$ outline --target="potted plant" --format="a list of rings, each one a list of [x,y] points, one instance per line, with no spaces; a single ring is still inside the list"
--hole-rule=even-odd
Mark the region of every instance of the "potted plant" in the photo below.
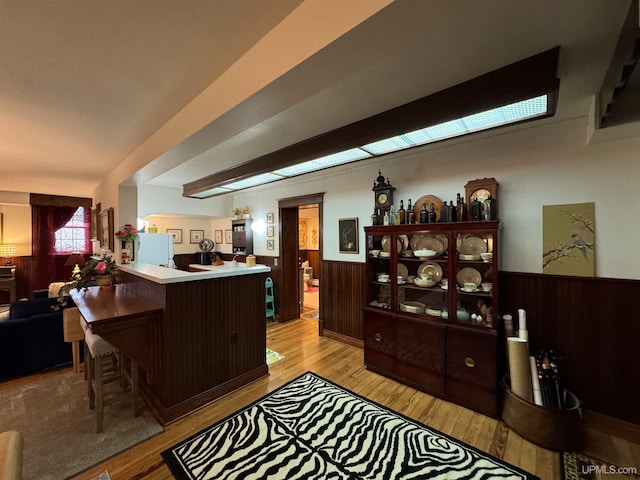
[[[234,220],[235,219],[246,218],[250,218],[251,210],[252,209],[248,206],[244,206],[246,207],[237,207],[232,210]]]
[[[69,282],[65,283],[60,289],[58,293],[58,304],[51,307],[56,310],[67,305],[69,294],[73,289],[79,290],[98,285],[104,288],[113,288],[115,274],[117,273],[117,263],[109,256],[103,254],[102,258],[91,258],[78,273],[74,274]]]
[[[123,252],[124,252],[126,249],[129,255],[123,255],[123,263],[129,263],[129,259],[131,260],[135,260],[135,240],[139,237],[137,229],[130,224],[125,224],[122,229],[115,232],[115,236],[120,240]]]

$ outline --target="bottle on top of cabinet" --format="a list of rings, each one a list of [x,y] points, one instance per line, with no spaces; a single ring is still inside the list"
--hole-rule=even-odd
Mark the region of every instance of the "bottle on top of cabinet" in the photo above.
[[[490,193],[488,197],[484,202],[483,209],[483,216],[484,220],[497,220],[497,203]]]
[[[406,212],[404,208],[403,200],[400,200],[400,208],[397,213],[396,220],[396,224],[405,224],[406,222]]]
[[[373,226],[380,225],[380,218],[378,214],[378,211],[375,207],[371,216],[371,223]]]
[[[411,199],[409,199],[408,202],[406,221],[407,224],[415,224],[416,222],[415,213],[413,208],[412,205]]]
[[[432,203],[431,202],[428,214],[428,223],[436,223],[437,219],[436,218],[435,205]]]
[[[429,219],[428,218],[428,213],[426,209],[426,203],[423,203],[420,212],[419,222],[422,223],[428,223]]]
[[[458,193],[457,196],[457,218],[458,222],[462,222],[467,221],[468,215],[468,207],[460,193]]]

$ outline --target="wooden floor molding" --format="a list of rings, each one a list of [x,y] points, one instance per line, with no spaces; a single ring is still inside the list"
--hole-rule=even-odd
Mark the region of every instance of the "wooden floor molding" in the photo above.
[[[113,480],[172,480],[173,476],[161,459],[160,452],[265,395],[303,373],[309,370],[385,406],[461,440],[538,476],[543,480],[556,480],[560,478],[560,454],[536,446],[510,430],[504,423],[419,391],[367,370],[363,365],[363,350],[318,335],[318,321],[299,319],[284,323],[267,321],[267,346],[286,357],[271,365],[269,376],[258,380],[230,394],[167,426],[164,432],[149,440],[114,457],[74,478],[74,480],[87,480],[107,469]],[[640,445],[601,433],[588,436],[585,453],[620,466],[635,466],[640,472]]]

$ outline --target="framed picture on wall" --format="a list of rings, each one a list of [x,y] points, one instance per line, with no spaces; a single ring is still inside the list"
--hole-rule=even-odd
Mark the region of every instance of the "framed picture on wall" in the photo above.
[[[214,242],[217,244],[222,244],[223,240],[223,231],[221,230],[215,230],[214,235]]]
[[[267,250],[274,250],[274,240],[272,239],[267,239],[266,246],[267,246]]]
[[[166,233],[168,233],[172,235],[174,245],[175,244],[181,244],[182,242],[182,229],[166,229]]]
[[[274,237],[274,226],[268,226],[267,229],[267,237]]]
[[[268,224],[273,224],[274,222],[274,213],[272,212],[270,212],[266,214],[266,220]]]
[[[100,244],[102,249],[109,249],[112,253],[114,250],[114,214],[113,207],[108,207],[110,208],[100,211]]]
[[[350,253],[357,254],[359,251],[358,228],[358,218],[343,218],[339,220],[338,234],[339,232],[339,253]]]
[[[232,230],[228,229],[229,230],[225,230],[225,243],[228,244],[232,244]]]
[[[198,244],[203,240],[204,236],[204,230],[190,230],[190,243],[193,244]]]

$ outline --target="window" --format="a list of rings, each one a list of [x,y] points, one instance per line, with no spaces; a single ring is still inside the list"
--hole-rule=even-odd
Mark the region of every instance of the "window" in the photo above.
[[[55,232],[55,250],[56,254],[68,254],[73,252],[86,253],[90,252],[90,223],[88,219],[88,213],[84,207],[79,207],[75,212],[70,220],[61,228]]]

